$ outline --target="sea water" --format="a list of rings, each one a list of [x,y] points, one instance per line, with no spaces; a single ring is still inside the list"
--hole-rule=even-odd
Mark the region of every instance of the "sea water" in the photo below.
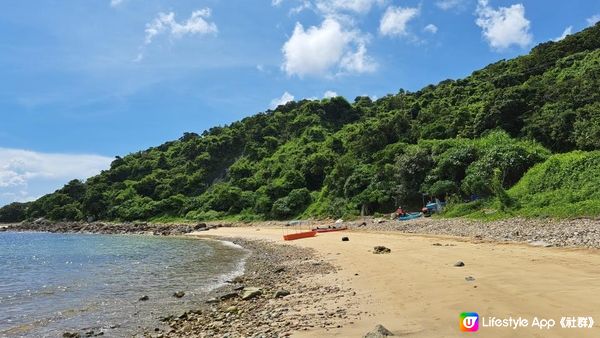
[[[244,259],[247,254],[243,249],[230,243],[219,241],[134,235],[98,235],[0,232],[0,337],[60,337],[64,331],[104,331],[106,336],[117,337],[126,336],[156,327],[160,318],[194,308],[205,299],[208,292],[242,272]],[[182,298],[172,297],[175,291],[184,291],[186,295]],[[140,301],[141,296],[148,296],[148,301]]]

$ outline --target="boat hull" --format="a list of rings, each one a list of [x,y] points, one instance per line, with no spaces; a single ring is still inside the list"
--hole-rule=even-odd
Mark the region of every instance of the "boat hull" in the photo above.
[[[286,235],[283,236],[283,239],[287,241],[291,240],[295,240],[299,239],[312,237],[316,236],[317,232],[315,231],[306,231],[308,232],[303,232]]]

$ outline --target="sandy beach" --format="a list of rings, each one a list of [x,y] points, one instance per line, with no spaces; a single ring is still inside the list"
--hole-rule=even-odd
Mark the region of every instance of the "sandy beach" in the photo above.
[[[458,329],[460,312],[478,312],[481,318],[523,318],[529,320],[530,325],[535,318],[555,320],[556,324],[552,329],[530,328],[493,328],[480,326],[479,333],[487,337],[600,337],[600,329],[596,323],[592,329],[562,329],[559,323],[562,316],[592,317],[600,324],[600,251],[595,249],[555,248],[534,247],[526,244],[511,244],[445,236],[404,234],[395,232],[357,231],[345,231],[284,243],[315,250],[321,259],[339,268],[337,272],[320,276],[318,282],[325,285],[340,286],[354,290],[353,302],[363,314],[340,328],[314,329],[292,333],[292,337],[361,337],[380,323],[399,336],[405,335],[417,337],[457,337],[465,334]],[[231,227],[189,234],[195,236],[242,238],[248,240],[265,240],[283,244],[284,229],[273,227]],[[390,254],[375,255],[370,251],[379,244],[392,249]],[[325,297],[311,299],[326,308],[334,307],[333,301]],[[349,236],[350,242],[341,242],[341,236]],[[453,266],[458,261],[465,262],[463,267]],[[474,277],[471,282],[465,277]]]

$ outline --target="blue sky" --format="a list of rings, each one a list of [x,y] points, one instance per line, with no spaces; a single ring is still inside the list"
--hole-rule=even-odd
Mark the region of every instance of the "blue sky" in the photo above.
[[[185,131],[200,132],[212,126],[228,123],[264,110],[286,100],[341,95],[351,100],[360,95],[379,97],[402,89],[413,90],[449,78],[460,78],[492,62],[526,53],[536,44],[579,31],[600,19],[600,2],[596,1],[406,0],[177,0],[22,0],[4,2],[0,19],[0,204],[31,199],[52,191],[74,177],[85,178],[108,166],[112,157],[147,148],[179,137]]]

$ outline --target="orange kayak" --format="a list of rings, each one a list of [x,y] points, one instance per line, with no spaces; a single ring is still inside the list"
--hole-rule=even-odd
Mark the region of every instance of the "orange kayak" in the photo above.
[[[316,231],[309,231],[305,232],[302,232],[286,235],[283,236],[284,240],[288,241],[290,240],[294,240],[304,238],[314,237],[317,233]]]

